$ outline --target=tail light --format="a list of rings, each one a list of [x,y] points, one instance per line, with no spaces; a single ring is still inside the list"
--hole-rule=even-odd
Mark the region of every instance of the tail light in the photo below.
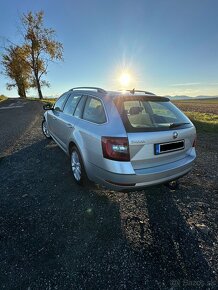
[[[103,137],[101,138],[103,154],[104,158],[106,158],[111,160],[122,161],[130,161],[129,147],[128,138],[124,137]]]

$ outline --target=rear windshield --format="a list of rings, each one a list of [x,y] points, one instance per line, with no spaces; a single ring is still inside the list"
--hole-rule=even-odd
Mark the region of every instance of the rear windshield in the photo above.
[[[118,98],[115,102],[122,119],[127,132],[153,131],[157,131],[170,130],[185,128],[192,126],[188,118],[175,106],[171,103],[168,99],[159,97],[150,97],[152,98],[144,97],[139,97],[135,96],[134,98],[122,97]]]

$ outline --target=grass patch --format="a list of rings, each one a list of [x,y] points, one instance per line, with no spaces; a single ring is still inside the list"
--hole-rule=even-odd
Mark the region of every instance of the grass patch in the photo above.
[[[207,113],[193,112],[186,111],[185,113],[190,119],[196,127],[197,131],[199,132],[214,133],[218,133],[218,115],[216,114]]]
[[[0,95],[0,102],[8,99],[7,98],[7,97],[3,95]]]
[[[39,101],[43,103],[49,103],[54,104],[56,102],[57,98],[48,98],[42,99],[30,97],[28,97],[27,100]]]
[[[46,99],[40,100],[44,103],[49,103],[54,104],[57,100],[57,98],[52,99],[54,98],[49,98],[51,99]]]

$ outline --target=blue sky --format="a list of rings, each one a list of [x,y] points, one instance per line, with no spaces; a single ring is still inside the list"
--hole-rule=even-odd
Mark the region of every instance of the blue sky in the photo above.
[[[182,94],[194,96],[199,95],[218,95],[218,0],[101,0],[81,0],[77,1],[71,0],[54,1],[50,0],[25,1],[1,0],[0,5],[1,16],[0,21],[0,44],[4,44],[4,37],[14,42],[20,42],[19,29],[19,16],[29,11],[45,10],[45,25],[56,30],[57,39],[63,43],[64,49],[64,62],[50,65],[47,80],[51,83],[51,87],[43,89],[43,95],[58,95],[74,86],[87,85],[98,86],[108,89],[120,89],[119,77],[122,71],[127,71],[131,77],[129,88],[147,89],[161,95],[172,94],[170,95]],[[8,80],[0,74],[0,94],[11,96],[17,96],[16,90],[7,91],[5,85]],[[36,95],[36,91],[31,91],[29,95]]]

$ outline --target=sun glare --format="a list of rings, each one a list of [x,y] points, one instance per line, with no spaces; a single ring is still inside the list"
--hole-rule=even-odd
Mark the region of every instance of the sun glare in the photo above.
[[[120,79],[120,84],[123,86],[128,86],[130,82],[131,78],[129,74],[130,73],[124,72],[121,74],[119,81]]]

